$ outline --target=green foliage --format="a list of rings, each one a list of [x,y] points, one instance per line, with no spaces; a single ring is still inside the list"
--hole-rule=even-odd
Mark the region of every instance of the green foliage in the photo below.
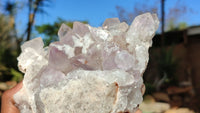
[[[14,16],[16,14],[17,10],[16,11],[17,5],[17,3],[16,2],[6,1],[5,7],[4,8],[7,13],[11,16]]]
[[[154,91],[155,93],[156,89],[155,86],[151,83],[147,83],[146,81],[145,86],[146,87],[145,90],[146,88],[145,95],[151,95]]]
[[[7,17],[3,15],[0,15],[0,63],[2,63],[7,66],[14,65],[16,65],[16,60],[17,54],[18,56],[17,49],[16,39],[17,38],[13,37],[12,32],[13,34],[12,26],[9,26],[9,19],[7,19]]]
[[[12,81],[17,81],[18,82],[22,81],[23,77],[22,73],[21,73],[16,70],[12,68],[11,67],[11,71],[10,69],[12,76],[13,74]]]
[[[11,67],[10,68],[5,66],[1,64],[0,65],[0,81],[7,81],[12,80],[13,81],[20,82],[23,78],[23,74],[16,69],[15,69]]]
[[[170,19],[168,23],[167,30],[170,31],[177,31],[182,30],[186,28],[187,28],[187,23],[185,22],[181,22],[177,24],[174,23],[176,22],[172,19]]]
[[[178,61],[173,55],[173,49],[172,47],[168,49],[165,48],[161,49],[161,53],[158,59],[158,67],[160,78],[163,78],[164,75],[166,75],[166,78],[164,82],[168,84],[175,85],[176,85],[177,81],[177,78],[175,74],[176,72],[176,70],[178,66]]]
[[[174,20],[170,19],[167,27],[168,31],[172,31],[176,30],[176,26],[174,22]]]
[[[0,81],[3,81],[7,79],[8,78],[10,78],[9,73],[8,69],[9,70],[6,66],[5,66],[0,63]]]
[[[187,28],[187,23],[185,22],[180,22],[178,26],[179,29],[182,30],[186,28]]]
[[[73,22],[71,21],[66,21],[60,18],[58,18],[57,21],[52,24],[44,24],[40,26],[37,26],[35,27],[38,33],[46,35],[45,36],[45,38],[43,38],[45,45],[46,46],[48,46],[50,43],[58,40],[58,38],[57,34],[60,27],[62,23],[64,23],[70,27],[71,28],[73,28]],[[89,22],[85,21],[83,21],[81,22],[86,24]]]
[[[0,43],[3,47],[4,46],[7,44],[4,42],[10,40],[8,38],[10,30],[9,21],[7,21],[8,19],[8,17],[4,16],[6,15],[0,14]]]
[[[58,39],[56,35],[58,31],[58,26],[60,26],[56,23],[52,24],[54,25],[46,24],[40,26],[36,26],[36,31],[37,29],[38,33],[46,35],[45,36],[45,38],[43,38],[45,45],[46,46],[47,46],[52,42],[59,40]]]
[[[13,69],[15,70],[19,69],[17,67],[17,57],[19,54],[18,38],[15,37],[15,35],[12,35],[16,32],[13,32],[13,27],[11,23],[10,25],[10,20],[9,16],[8,16],[1,14],[0,17],[0,81],[6,81],[11,80],[14,75],[12,74],[17,74],[12,72],[14,72]]]

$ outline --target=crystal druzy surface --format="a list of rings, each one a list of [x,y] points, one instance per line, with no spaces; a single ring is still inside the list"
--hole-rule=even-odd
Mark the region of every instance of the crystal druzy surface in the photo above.
[[[36,38],[25,43],[21,46],[22,52],[18,58],[18,65],[20,70],[25,74],[22,88],[14,97],[15,102],[21,113],[126,113],[124,112],[134,113],[137,109],[138,105],[142,102],[142,93],[143,81],[142,76],[148,62],[149,57],[148,52],[149,47],[152,45],[152,39],[158,27],[159,22],[157,16],[154,14],[146,13],[136,17],[130,26],[123,22],[122,23],[116,18],[106,19],[102,27],[95,28],[79,22],[74,22],[73,29],[70,28],[63,23],[58,32],[59,40],[60,41],[51,43],[48,47],[45,47],[41,38]]]

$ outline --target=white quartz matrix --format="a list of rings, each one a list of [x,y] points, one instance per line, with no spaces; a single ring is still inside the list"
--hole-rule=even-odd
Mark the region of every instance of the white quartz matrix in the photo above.
[[[58,32],[59,40],[60,41],[51,43],[48,47],[45,47],[41,38],[36,38],[25,43],[21,46],[22,52],[18,58],[18,64],[19,68],[24,74],[23,87],[14,97],[15,102],[21,113],[134,113],[143,99],[142,94],[143,81],[142,76],[146,68],[149,59],[148,50],[152,43],[152,39],[159,25],[159,20],[155,14],[146,13],[136,17],[130,26],[123,22],[121,24],[118,18],[114,18],[106,19],[102,26],[102,27],[95,28],[79,22],[74,22],[73,29],[70,28],[63,23]]]

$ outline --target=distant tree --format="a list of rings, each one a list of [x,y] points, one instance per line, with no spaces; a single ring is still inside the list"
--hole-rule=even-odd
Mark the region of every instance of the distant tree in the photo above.
[[[171,8],[166,16],[167,17],[166,20],[167,26],[165,27],[167,31],[177,30],[181,30],[186,28],[187,27],[187,23],[185,22],[183,22],[183,17],[184,19],[185,14],[189,13],[193,13],[193,10],[185,5],[183,1],[179,0],[177,0],[177,1],[174,7]]]
[[[15,26],[15,17],[17,10],[17,3],[15,2],[6,1],[6,3],[4,7],[4,9],[7,14],[8,16],[9,14],[10,21],[10,25],[13,29]]]
[[[62,23],[64,23],[70,27],[73,28],[73,21],[66,21],[60,18],[58,18],[57,21],[52,24],[45,24],[38,26],[35,27],[38,33],[46,35],[44,36],[46,37],[42,39],[44,39],[45,46],[48,46],[50,43],[58,40],[58,38],[57,34],[60,27]],[[83,21],[81,22],[86,24],[89,22],[85,21]]]
[[[182,22],[178,23],[178,24],[177,26],[175,22],[172,18],[168,23],[167,27],[167,31],[175,31],[182,30],[187,28],[187,23],[186,22]]]
[[[186,22],[180,22],[178,25],[178,29],[181,30],[186,29],[188,25],[187,24]]]
[[[18,37],[16,26],[16,16],[19,10],[21,4],[19,3],[21,2],[8,0],[1,3],[1,5],[2,5],[0,13],[0,81],[6,81],[10,80],[21,81],[23,76],[21,75],[23,74],[18,71],[17,62],[17,57],[19,56],[20,50],[20,44],[22,40],[22,39]]]
[[[168,0],[145,0],[145,2],[139,2],[133,5],[133,11],[128,11],[124,8],[120,6],[116,6],[117,14],[121,22],[122,21],[123,21],[129,24],[131,24],[134,18],[138,15],[142,13],[149,12],[153,13],[157,13],[161,21],[161,30],[159,30],[161,33],[161,47],[163,47],[165,43],[164,32],[167,31],[185,29],[183,28],[187,27],[187,23],[183,22],[180,22],[186,13],[193,12],[193,10],[185,5],[183,1],[179,0],[177,0],[176,4],[172,7],[170,9],[166,9],[165,6],[166,2],[168,2]],[[153,5],[152,3],[153,1]],[[159,11],[161,12],[158,12]]]
[[[17,78],[21,77],[22,79],[22,74],[21,74],[16,70],[18,70],[17,65],[17,57],[19,54],[17,47],[18,48],[19,48],[18,45],[14,39],[13,37],[12,26],[10,26],[10,22],[9,18],[11,17],[1,14],[0,15],[0,81],[5,81],[10,80],[14,77],[19,80],[21,80]]]
[[[178,27],[180,22],[187,13],[192,13],[193,11],[192,9],[186,6],[187,5],[183,3],[185,2],[181,0],[177,0],[177,1],[174,5],[174,6],[169,9],[166,9],[165,4],[169,1],[167,0],[145,0],[145,2],[139,2],[135,4],[133,4],[133,11],[127,11],[124,7],[118,6],[116,6],[117,15],[121,21],[127,22],[129,25],[137,15],[141,14],[146,12],[157,13],[161,21],[163,18],[164,24],[163,24],[164,26],[163,31],[164,31],[168,30],[169,26],[168,26],[173,20],[173,25],[175,25],[175,27]],[[162,8],[163,10],[163,11],[161,10]],[[166,24],[166,26],[164,25],[165,24]],[[153,5],[152,3],[153,1]],[[164,14],[162,14],[163,12]],[[158,12],[159,11],[161,12]],[[163,17],[162,16],[163,15]]]
[[[6,1],[4,8],[5,13],[4,14],[4,15],[9,17],[8,20],[9,20],[9,24],[8,24],[10,27],[10,33],[8,33],[12,35],[13,36],[9,38],[15,38],[11,40],[13,40],[17,41],[18,40],[17,35],[16,26],[15,21],[15,17],[17,13],[17,9],[18,5],[17,7],[17,2]]]
[[[151,5],[139,3],[135,4],[134,3],[133,10],[134,11],[129,12],[124,8],[120,6],[116,6],[117,14],[118,18],[119,16],[120,21],[125,22],[129,24],[131,24],[134,18],[140,14],[147,12],[157,13],[157,9],[158,11],[156,4],[155,5]]]
[[[22,42],[22,38],[19,37],[17,33],[16,22],[15,23],[16,16],[18,12],[21,7],[20,4],[21,2],[16,1],[12,1],[8,0],[8,2],[7,0],[3,6],[3,13],[2,15],[7,19],[6,21],[8,22],[9,30],[7,38],[10,38],[7,40],[11,40],[10,41],[6,43],[10,43],[7,45],[11,45],[10,49],[16,50],[17,54],[19,54],[20,50],[20,43]]]
[[[167,31],[172,31],[176,29],[176,26],[173,19],[169,20],[167,27]]]
[[[49,5],[47,5],[47,2],[50,2],[50,0],[29,0],[28,3],[28,16],[29,18],[27,28],[25,33],[27,34],[27,38],[26,39],[27,41],[30,40],[31,35],[32,31],[32,27],[36,16],[36,14],[41,13],[47,13],[44,11],[44,7]]]
[[[8,22],[9,19],[10,18],[2,14],[0,14],[0,52],[1,54],[4,50],[5,49],[12,47],[10,46],[12,45],[8,45],[11,43],[7,43],[11,41],[11,37],[10,39],[11,36],[10,34],[11,28],[11,26],[9,26],[9,20]]]

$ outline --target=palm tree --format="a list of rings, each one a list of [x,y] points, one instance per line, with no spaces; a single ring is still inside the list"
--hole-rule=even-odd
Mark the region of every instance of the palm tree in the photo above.
[[[10,35],[6,37],[9,39],[6,39],[10,41],[8,42],[13,45],[12,46],[11,48],[16,50],[20,42],[20,40],[17,35],[15,20],[15,17],[17,13],[17,9],[18,7],[17,2],[6,1],[6,2],[3,8],[4,8],[5,13],[4,14],[5,18],[8,18],[7,22],[8,21],[9,30],[8,35]]]
[[[29,11],[28,16],[29,18],[27,30],[26,29],[27,37],[26,39],[27,41],[30,40],[31,32],[32,32],[32,28],[35,18],[36,14],[39,12],[44,13],[45,11],[43,9],[45,5],[46,7],[46,4],[44,4],[50,0],[29,0],[28,3]]]

